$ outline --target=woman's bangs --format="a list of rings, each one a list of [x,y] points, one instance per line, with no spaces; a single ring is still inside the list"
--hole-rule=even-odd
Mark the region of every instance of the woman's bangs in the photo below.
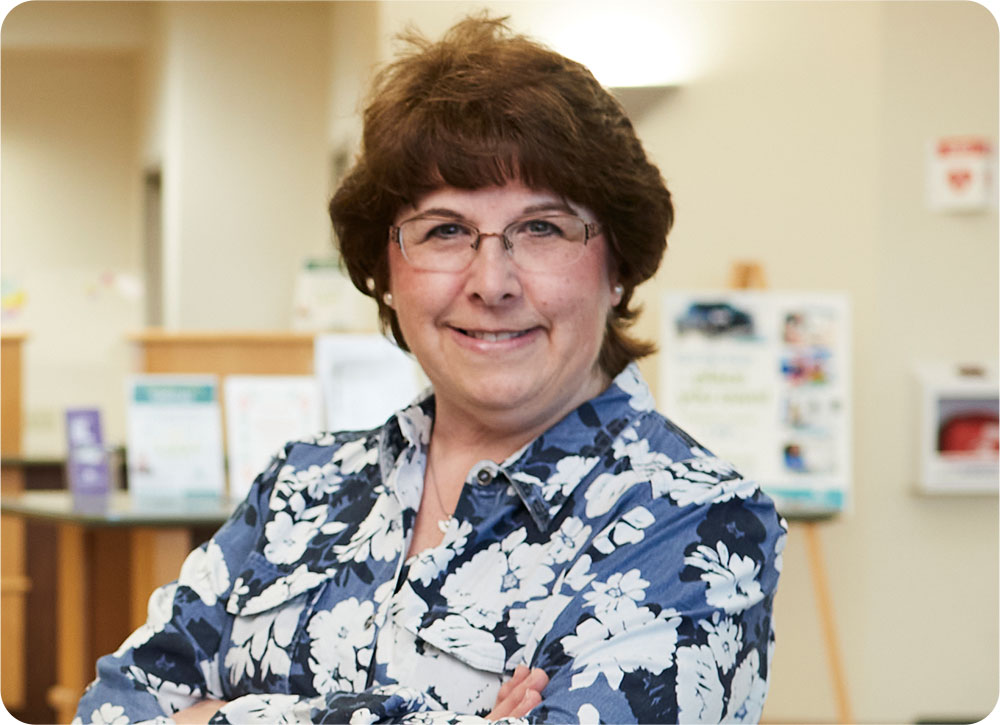
[[[517,138],[470,137],[468,133],[457,133],[438,128],[424,135],[420,143],[412,145],[406,162],[398,165],[397,169],[406,170],[398,188],[406,189],[407,201],[412,201],[429,192],[445,186],[466,189],[475,189],[493,186],[501,186],[516,179],[533,188],[552,188],[550,173],[551,167],[535,153],[534,145]]]

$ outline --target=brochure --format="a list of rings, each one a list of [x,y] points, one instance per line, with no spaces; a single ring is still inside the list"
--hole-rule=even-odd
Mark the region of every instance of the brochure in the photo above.
[[[106,498],[112,489],[111,475],[107,452],[104,446],[100,410],[89,409],[67,409],[66,414],[67,458],[67,470],[68,484],[75,501],[80,502],[84,499],[91,501],[101,498]]]

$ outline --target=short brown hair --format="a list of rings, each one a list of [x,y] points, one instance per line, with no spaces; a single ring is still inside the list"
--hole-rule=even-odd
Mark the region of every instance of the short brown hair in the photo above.
[[[469,190],[517,180],[530,187],[554,192],[593,211],[606,233],[624,295],[609,315],[598,364],[613,378],[629,362],[656,351],[654,345],[626,333],[640,310],[629,306],[635,286],[652,277],[660,264],[673,220],[672,200],[659,171],[648,159],[629,119],[616,99],[581,65],[523,36],[512,33],[503,20],[476,15],[457,23],[439,42],[431,42],[411,30],[400,36],[410,47],[377,75],[365,110],[361,154],[331,200],[330,215],[344,262],[356,288],[376,299],[383,328],[389,328],[400,347],[408,349],[394,312],[381,299],[388,286],[388,228],[401,208],[417,203],[422,195],[446,185]]]

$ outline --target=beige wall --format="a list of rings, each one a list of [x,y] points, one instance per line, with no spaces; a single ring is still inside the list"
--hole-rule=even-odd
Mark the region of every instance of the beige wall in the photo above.
[[[997,25],[984,9],[967,2],[622,2],[614,3],[496,3],[488,6],[512,14],[515,26],[537,34],[563,24],[584,35],[588,13],[611,13],[596,24],[610,30],[617,13],[637,13],[662,37],[662,63],[683,81],[634,120],[675,194],[678,220],[664,268],[641,293],[647,308],[641,329],[656,335],[660,294],[667,289],[724,287],[732,261],[751,257],[764,264],[772,289],[846,290],[854,307],[854,507],[820,531],[855,717],[861,722],[906,722],[921,717],[982,717],[998,696],[998,514],[996,497],[931,498],[914,495],[916,394],[910,372],[919,360],[996,361],[998,353],[998,262],[997,213],[951,215],[929,212],[924,202],[924,143],[939,135],[975,133],[997,139]],[[88,64],[109,64],[109,76],[87,83],[115,87],[137,150],[124,154],[91,140],[90,162],[75,160],[82,151],[58,145],[41,161],[18,165],[10,149],[20,127],[31,139],[29,114],[9,123],[8,95],[19,87],[42,116],[44,63],[3,67],[3,263],[29,276],[88,274],[84,261],[65,249],[68,225],[53,218],[34,243],[54,252],[33,257],[22,232],[55,208],[49,181],[45,169],[82,175],[98,162],[122,204],[102,204],[106,227],[137,235],[137,207],[128,179],[134,155],[176,172],[171,215],[179,251],[174,319],[180,326],[269,327],[286,321],[294,254],[324,248],[329,154],[356,141],[355,95],[372,59],[388,57],[391,34],[410,21],[434,34],[476,5],[457,1],[309,5],[164,8],[162,14],[114,28],[148,27],[140,70],[104,55]],[[829,723],[836,718],[801,529],[792,527],[776,610],[778,640],[767,720]],[[60,307],[37,295],[39,329],[61,330]],[[629,35],[609,31],[591,44],[629,55]],[[135,246],[119,241],[114,257],[123,268],[137,265]],[[53,370],[29,364],[28,376],[52,385]],[[137,72],[144,80],[134,106],[124,89]],[[256,87],[280,100],[281,112],[252,92]],[[656,359],[642,365],[655,388]],[[293,185],[296,192],[282,196],[271,183]],[[246,274],[225,274],[237,260]],[[124,326],[109,316],[106,331]]]
[[[3,175],[3,276],[28,290],[28,307],[5,328],[27,329],[25,449],[32,455],[58,455],[64,450],[62,410],[68,405],[94,405],[105,411],[106,439],[117,444],[124,440],[124,375],[134,367],[126,336],[144,326],[143,298],[100,283],[109,273],[139,278],[143,273],[143,173],[154,168],[162,171],[163,323],[173,329],[284,329],[290,324],[294,278],[303,257],[330,254],[326,204],[330,189],[330,156],[327,125],[330,66],[329,7],[326,3],[86,3],[38,2],[19,6],[3,22]]]
[[[175,3],[165,9],[164,22],[166,63],[169,69],[163,159],[165,228],[164,309],[166,326],[181,329],[281,329],[291,320],[293,280],[303,257],[326,252],[329,239],[325,211],[328,192],[329,160],[326,141],[328,77],[327,8],[321,3]]]
[[[24,451],[40,455],[63,450],[63,409],[67,406],[98,406],[106,409],[106,437],[116,442],[123,438],[123,376],[130,367],[124,332],[142,325],[142,299],[119,284],[139,278],[141,218],[137,184],[137,123],[134,100],[135,58],[131,53],[116,51],[70,51],[40,54],[27,50],[4,50],[2,58],[2,118],[0,238],[2,275],[28,291],[24,312],[3,329],[23,329],[29,333],[24,362]]]
[[[929,714],[958,710],[974,717],[987,713],[997,702],[997,571],[997,497],[949,500],[915,497],[910,490],[916,474],[914,442],[918,410],[911,376],[913,361],[998,360],[998,214],[946,215],[929,212],[923,202],[923,144],[940,134],[975,133],[997,138],[997,24],[987,11],[973,3],[887,4],[882,49],[884,99],[879,120],[880,170],[875,299],[868,337],[857,344],[871,350],[866,367],[858,370],[858,396],[864,403],[859,421],[858,525],[844,526],[830,542],[866,564],[854,575],[843,566],[838,583],[853,598],[859,621],[846,645],[848,658],[864,659],[881,687],[909,712]],[[895,703],[873,687],[858,688],[858,710],[885,718],[892,716]],[[897,668],[897,662],[913,663],[913,667]]]
[[[329,29],[330,55],[330,83],[328,125],[328,141],[333,152],[347,155],[343,161],[350,162],[360,143],[361,125],[360,113],[364,95],[378,57],[379,45],[382,39],[377,3],[361,2],[337,2],[330,5]]]

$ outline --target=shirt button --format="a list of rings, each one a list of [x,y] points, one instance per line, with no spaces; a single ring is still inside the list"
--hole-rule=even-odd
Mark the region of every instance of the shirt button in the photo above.
[[[492,480],[492,476],[490,472],[485,469],[481,469],[476,475],[477,480],[481,485],[485,485],[489,484]]]

